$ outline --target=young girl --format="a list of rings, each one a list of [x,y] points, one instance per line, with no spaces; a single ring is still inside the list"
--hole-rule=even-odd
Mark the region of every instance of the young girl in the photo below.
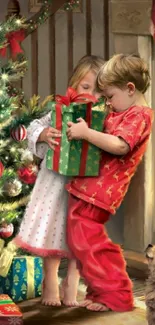
[[[98,132],[89,128],[84,120],[80,119],[76,124],[68,121],[68,126],[67,135],[69,140],[76,139],[84,139],[102,149],[99,177],[75,178],[66,186],[70,194],[67,233],[69,246],[75,257],[80,263],[81,274],[85,279],[88,285],[86,300],[81,304],[90,310],[99,311],[105,311],[109,309],[116,311],[130,311],[133,307],[132,285],[125,269],[125,262],[120,247],[112,242],[109,238],[103,226],[104,223],[108,221],[110,214],[114,214],[120,205],[128,189],[130,181],[136,170],[144,154],[151,131],[152,119],[152,111],[147,104],[144,95],[150,83],[150,78],[147,66],[143,60],[137,56],[118,54],[111,58],[101,69],[98,75],[97,82],[98,87],[102,90],[108,104],[112,109],[105,121],[105,128],[103,133]]]
[[[21,224],[19,233],[15,239],[16,244],[31,252],[44,258],[44,277],[42,299],[43,304],[48,305],[61,306],[59,294],[58,281],[58,270],[60,263],[62,257],[70,257],[69,250],[66,243],[66,222],[67,200],[67,191],[65,191],[65,185],[67,181],[66,177],[58,174],[46,168],[46,160],[45,156],[49,145],[53,150],[57,143],[55,138],[61,136],[60,132],[50,126],[52,116],[50,112],[44,117],[31,123],[28,129],[28,141],[29,149],[37,156],[43,159],[40,171],[32,193],[31,199],[27,207],[25,215]],[[100,94],[96,92],[95,86],[97,73],[104,63],[102,58],[95,56],[85,56],[78,63],[69,82],[69,86],[75,88],[78,94],[83,93],[87,93],[99,98]],[[73,306],[77,305],[76,298],[77,290],[79,279],[79,273],[77,269],[75,260],[70,260],[68,264],[68,270],[67,277],[63,284],[63,303],[68,306]]]

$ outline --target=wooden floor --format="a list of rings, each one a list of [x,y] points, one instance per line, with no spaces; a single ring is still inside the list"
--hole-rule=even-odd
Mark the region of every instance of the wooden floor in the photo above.
[[[146,316],[145,304],[144,299],[144,281],[137,280],[137,281],[134,280],[135,309],[131,312],[125,313],[103,312],[91,312],[83,308],[67,308],[63,306],[59,308],[41,306],[39,298],[20,303],[19,305],[23,313],[24,319],[24,325],[35,325],[33,324],[42,325],[79,325],[117,325],[147,325]],[[82,282],[79,287],[78,298],[79,301],[83,299],[85,292],[85,287]]]

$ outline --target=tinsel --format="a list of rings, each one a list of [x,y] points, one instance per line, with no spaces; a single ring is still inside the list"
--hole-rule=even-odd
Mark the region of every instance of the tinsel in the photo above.
[[[2,122],[0,122],[0,131],[4,128],[11,124],[12,120],[13,122],[14,117],[12,116],[10,117],[4,121]]]
[[[31,195],[28,195],[16,201],[10,203],[6,202],[8,203],[0,203],[0,213],[6,211],[6,212],[9,211],[13,213],[13,210],[15,210],[20,207],[24,206],[28,203],[30,196]]]

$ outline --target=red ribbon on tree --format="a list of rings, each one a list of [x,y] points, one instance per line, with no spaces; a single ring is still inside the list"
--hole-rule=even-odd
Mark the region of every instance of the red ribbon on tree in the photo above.
[[[4,167],[1,161],[0,162],[0,177],[3,175]]]
[[[23,53],[23,51],[20,45],[20,41],[21,43],[25,38],[25,32],[22,28],[21,30],[14,32],[13,32],[6,34],[6,40],[7,38],[6,44],[11,47],[10,48],[12,57],[17,57],[15,56],[19,53]],[[0,55],[2,56],[6,56],[7,52],[7,46],[4,46],[6,47],[0,49]]]
[[[66,96],[56,95],[56,125],[56,129],[61,131],[62,129],[62,105],[64,105],[68,106],[72,103],[87,104],[86,119],[86,121],[88,125],[88,127],[90,127],[91,121],[91,113],[92,103],[95,103],[99,101],[93,96],[85,93],[77,94],[76,90],[70,87],[69,87],[66,92]],[[82,147],[81,157],[81,161],[79,173],[79,177],[83,175],[86,167],[86,162],[87,158],[88,148],[89,145],[87,141],[83,140]],[[58,171],[60,155],[60,148],[61,138],[57,138],[56,140],[59,144],[59,145],[55,147],[53,159],[53,170]]]

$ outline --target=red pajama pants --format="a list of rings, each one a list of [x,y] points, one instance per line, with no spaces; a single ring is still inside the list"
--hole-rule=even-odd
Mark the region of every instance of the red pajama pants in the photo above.
[[[87,284],[87,294],[86,298],[96,302],[104,304],[112,310],[117,311],[129,311],[133,309],[133,305],[132,284],[126,272],[126,266],[120,247],[112,242],[108,237],[108,236],[103,225],[109,218],[109,212],[77,198],[71,195],[70,196],[67,229],[68,244],[74,256],[77,260],[77,265],[79,265],[79,269]]]

